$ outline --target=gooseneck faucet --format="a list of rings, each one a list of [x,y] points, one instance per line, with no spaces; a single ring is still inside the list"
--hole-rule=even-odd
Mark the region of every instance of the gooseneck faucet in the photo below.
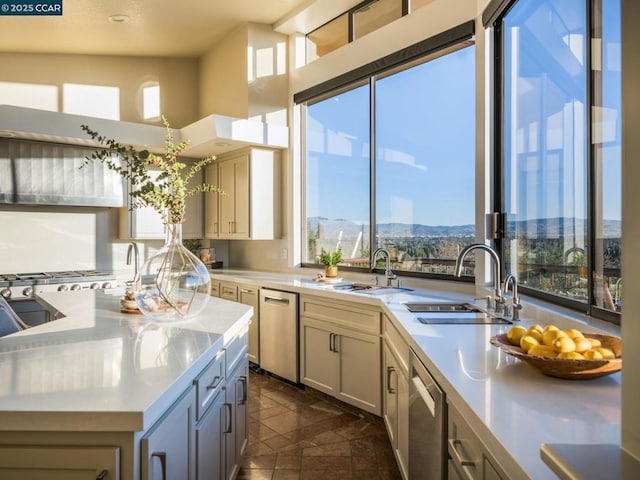
[[[523,308],[519,301],[517,279],[513,274],[509,273],[505,278],[503,286],[503,291],[505,295],[508,292],[510,283],[512,286],[512,297],[511,310],[512,308],[511,316],[513,321],[519,320],[519,310]]]
[[[455,272],[455,276],[460,277],[462,273],[463,261],[467,254],[474,250],[479,249],[488,253],[493,260],[493,279],[494,301],[494,308],[497,313],[501,313],[504,303],[500,281],[501,264],[500,259],[496,251],[486,244],[476,243],[468,246],[461,251],[456,262]]]
[[[134,271],[134,275],[133,282],[137,281],[139,274],[139,250],[136,242],[130,242],[129,247],[128,245],[126,264],[131,266],[132,260],[132,255],[133,253]]]
[[[395,275],[391,269],[391,258],[390,253],[385,247],[380,247],[375,250],[372,256],[371,265],[371,269],[372,273],[375,270],[378,257],[380,254],[384,254],[386,258],[385,271],[385,277],[387,281],[387,287],[390,287],[392,284],[392,280],[396,279],[398,275]]]

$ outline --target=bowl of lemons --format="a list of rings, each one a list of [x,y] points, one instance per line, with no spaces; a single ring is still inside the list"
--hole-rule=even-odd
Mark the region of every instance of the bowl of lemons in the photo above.
[[[597,378],[617,372],[622,369],[622,342],[620,338],[612,335],[582,332],[574,328],[562,329],[552,324],[543,326],[537,324],[529,327],[518,325],[512,326],[506,333],[494,336],[490,340],[491,344],[500,348],[507,353],[527,363],[549,376],[568,379],[586,379]]]

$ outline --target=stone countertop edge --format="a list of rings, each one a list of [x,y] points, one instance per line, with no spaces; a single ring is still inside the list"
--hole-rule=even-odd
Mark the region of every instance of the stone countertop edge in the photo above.
[[[549,377],[491,345],[488,339],[509,329],[509,325],[422,325],[402,304],[411,301],[467,301],[475,296],[471,287],[468,294],[438,288],[438,283],[429,283],[429,288],[383,295],[338,291],[314,281],[315,271],[310,269],[309,273],[265,272],[246,270],[229,270],[211,273],[212,278],[312,295],[320,295],[328,299],[357,302],[380,308],[392,321],[408,344],[447,394],[447,401],[456,407],[510,478],[553,479],[558,478],[540,457],[540,446],[546,443],[560,444],[595,443],[620,444],[621,372],[594,380],[566,380]],[[539,322],[537,318],[529,319],[523,315],[520,324],[527,326]],[[578,325],[584,331],[602,331],[591,325]],[[345,281],[362,281],[345,277]]]
[[[601,480],[605,479],[634,480],[640,478],[640,462],[615,444],[542,444],[540,452],[541,458],[561,480]]]
[[[112,290],[107,292],[86,291],[42,294],[43,300],[65,314],[64,318],[0,338],[0,431],[73,431],[80,432],[101,431],[138,432],[147,430],[193,383],[193,379],[207,366],[221,348],[249,323],[253,310],[251,306],[212,297],[202,313],[192,320],[170,325],[155,324],[143,316],[119,313],[120,292]],[[149,335],[144,354],[141,346],[145,335]]]

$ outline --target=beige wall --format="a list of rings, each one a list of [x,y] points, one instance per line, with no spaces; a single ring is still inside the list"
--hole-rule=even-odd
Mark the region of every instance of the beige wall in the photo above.
[[[156,81],[161,85],[161,110],[173,127],[179,128],[197,120],[198,72],[198,64],[196,59],[72,55],[53,55],[0,53],[0,81],[52,85],[59,88],[59,111],[62,111],[62,87],[64,83],[73,83],[89,85],[114,86],[120,88],[120,120],[144,123],[141,110],[140,88],[145,82]]]

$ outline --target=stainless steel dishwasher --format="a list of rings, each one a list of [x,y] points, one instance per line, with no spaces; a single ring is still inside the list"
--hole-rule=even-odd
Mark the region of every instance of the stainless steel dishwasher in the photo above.
[[[413,351],[411,351],[411,379],[409,389],[409,478],[425,480],[444,480],[446,476],[446,460],[447,456],[445,439],[446,431],[446,408],[444,392],[440,388]]]
[[[299,382],[298,333],[298,294],[262,288],[260,292],[260,302],[259,306],[260,318],[260,368],[280,377],[295,383]]]

